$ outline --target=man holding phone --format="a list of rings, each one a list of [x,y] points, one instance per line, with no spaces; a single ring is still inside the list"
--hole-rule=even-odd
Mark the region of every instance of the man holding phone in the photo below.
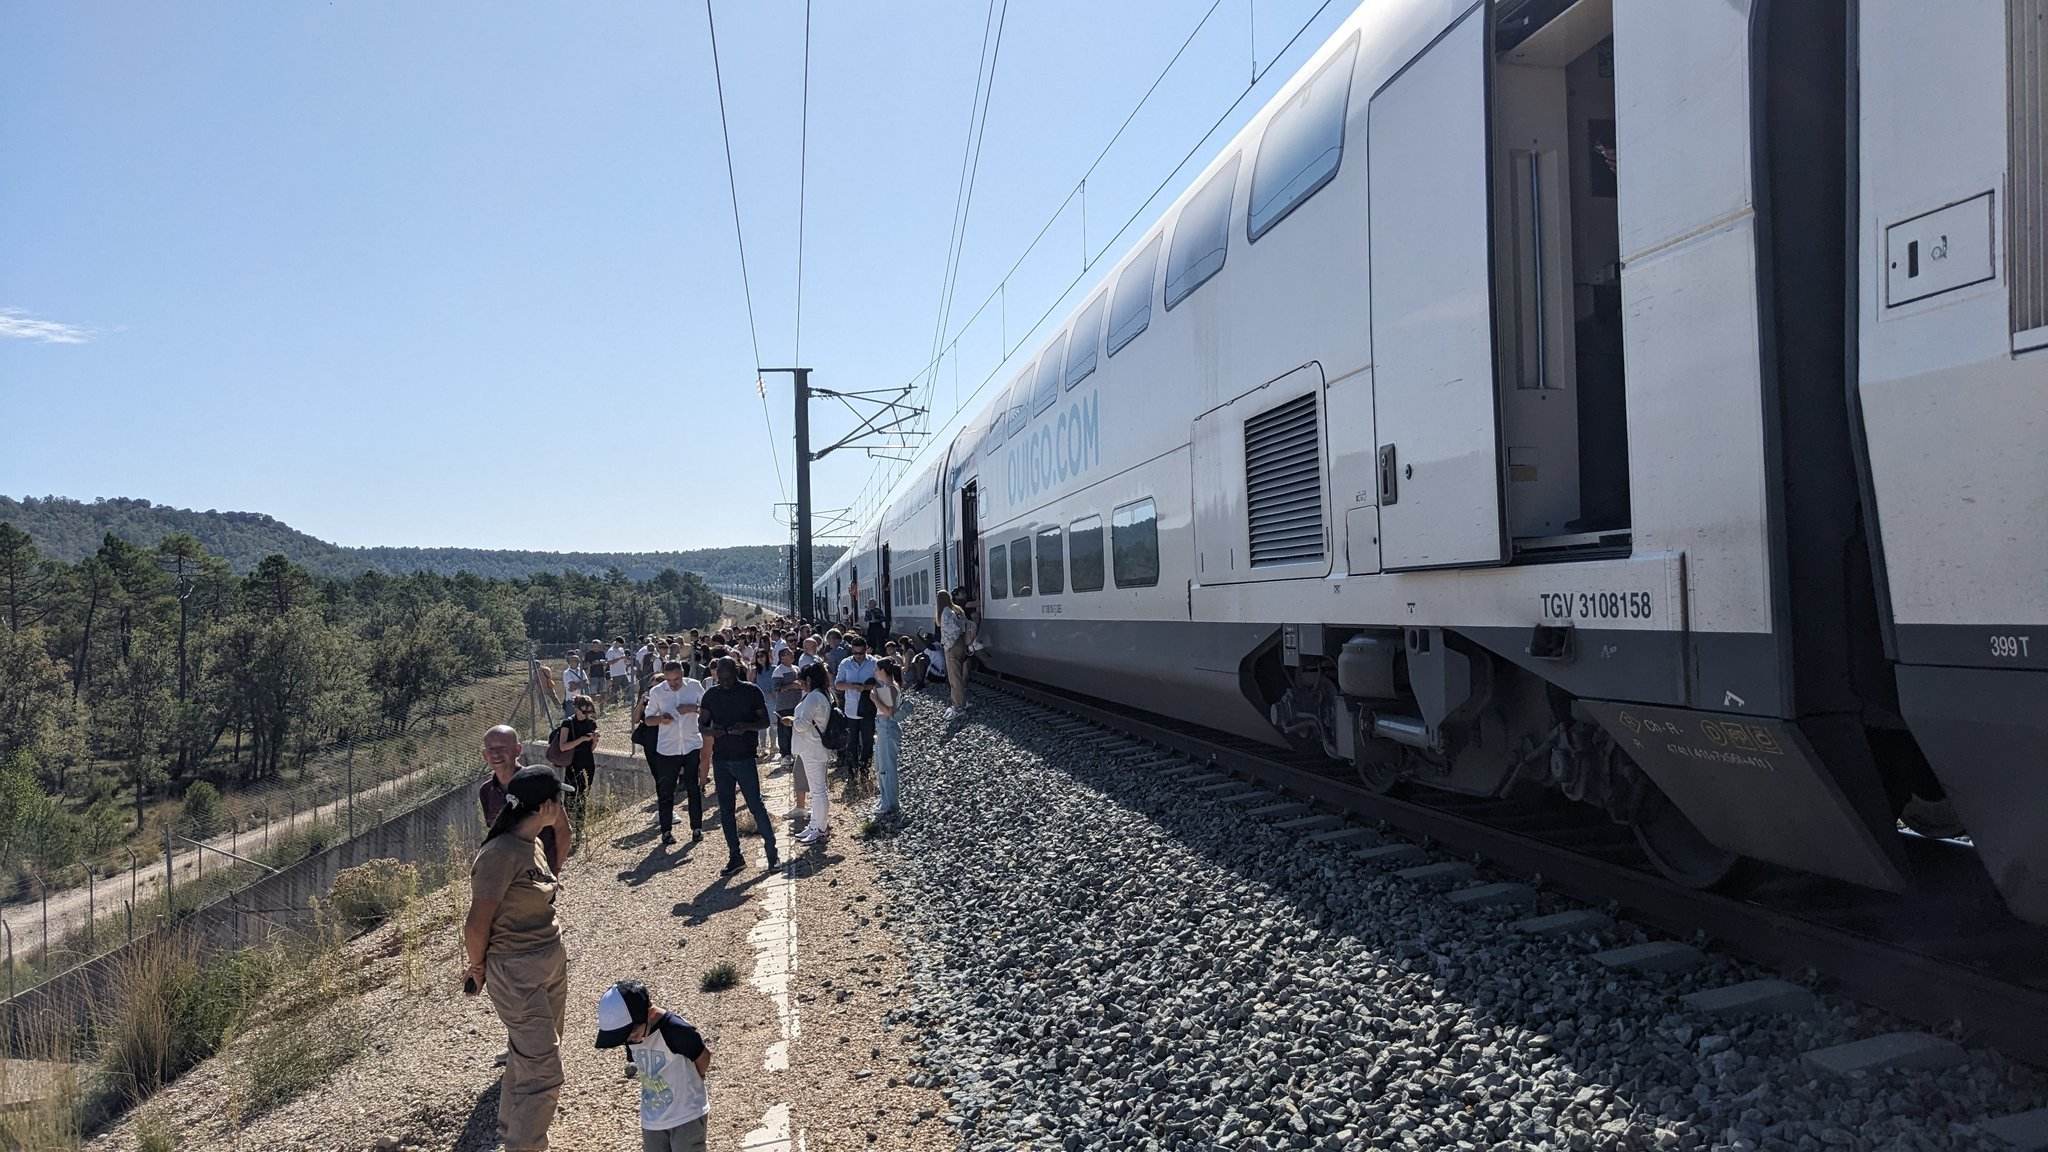
[[[856,632],[847,637],[850,653],[837,667],[834,689],[842,694],[842,710],[854,729],[843,757],[848,767],[856,771],[864,771],[872,765],[876,727],[874,706],[865,696],[876,685],[877,663],[869,654],[867,638]]]

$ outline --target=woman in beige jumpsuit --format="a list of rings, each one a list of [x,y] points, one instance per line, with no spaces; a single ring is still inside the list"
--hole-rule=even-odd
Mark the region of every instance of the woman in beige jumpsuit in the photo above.
[[[507,786],[505,806],[494,821],[472,867],[472,901],[464,924],[465,992],[485,991],[508,1032],[508,1044],[498,1109],[500,1132],[506,1152],[544,1152],[563,1079],[559,1042],[566,1018],[566,955],[553,907],[558,881],[538,840],[539,833],[558,819],[564,796],[574,791],[548,767],[530,766],[516,772]]]

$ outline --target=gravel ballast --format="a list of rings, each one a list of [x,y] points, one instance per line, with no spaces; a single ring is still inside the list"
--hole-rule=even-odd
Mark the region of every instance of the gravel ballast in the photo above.
[[[895,928],[911,947],[911,999],[884,1019],[924,1036],[920,1082],[942,1089],[964,1148],[1573,1149],[2000,1149],[1979,1122],[2048,1104],[2048,1078],[1979,1048],[1954,1068],[1834,1078],[1801,1064],[1803,1052],[1901,1028],[1898,1022],[1824,994],[1806,1013],[1723,1018],[1685,1007],[1682,995],[1772,975],[1713,952],[1686,972],[1611,972],[1591,954],[1652,939],[1625,922],[1592,932],[1523,936],[1509,922],[1573,907],[1539,888],[1536,900],[1456,907],[1437,890],[1352,858],[1360,844],[1280,831],[1237,806],[1190,793],[1185,775],[1157,766],[1157,750],[1120,754],[1091,732],[1060,733],[1042,710],[981,690],[970,714],[949,724],[932,697],[905,722],[904,820],[879,858]],[[1476,881],[1527,880],[1480,870]]]

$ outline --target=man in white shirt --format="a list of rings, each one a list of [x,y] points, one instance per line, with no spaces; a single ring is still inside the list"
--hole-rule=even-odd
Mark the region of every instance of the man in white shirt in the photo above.
[[[565,711],[565,719],[573,718],[572,703],[575,696],[589,693],[589,674],[582,666],[580,654],[572,650],[567,656],[567,663],[561,677],[562,689],[562,701]]]
[[[839,664],[836,671],[835,690],[842,693],[842,710],[853,727],[852,737],[847,744],[846,757],[851,767],[864,770],[872,763],[875,729],[874,714],[862,712],[862,698],[866,689],[872,687],[877,677],[877,663],[868,653],[866,638],[855,632],[846,637],[849,653]]]
[[[703,793],[702,737],[697,715],[704,690],[702,682],[685,676],[680,661],[670,660],[663,664],[663,679],[648,692],[643,721],[659,728],[656,744],[649,757],[657,789],[658,818],[664,847],[676,843],[672,830],[676,787],[679,777],[686,788],[692,845],[701,841]]]
[[[611,702],[618,703],[623,701],[630,702],[633,695],[633,660],[631,654],[625,647],[623,637],[615,637],[604,655],[608,668],[608,689]]]

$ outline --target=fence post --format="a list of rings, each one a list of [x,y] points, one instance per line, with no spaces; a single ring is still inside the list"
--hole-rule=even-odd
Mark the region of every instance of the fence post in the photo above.
[[[165,908],[168,919],[175,919],[173,834],[170,822],[166,820],[164,827]]]
[[[354,748],[352,738],[344,737],[347,741],[346,765],[348,798],[347,827],[347,837],[353,840],[355,833],[355,788],[353,772],[353,758]]]
[[[134,918],[133,914],[134,906],[133,900],[124,901],[126,912],[126,922],[127,942],[132,945],[134,941]]]
[[[88,865],[88,913],[86,923],[87,933],[87,955],[96,955],[96,874],[90,865]]]
[[[0,917],[0,929],[4,929],[6,946],[6,962],[8,974],[8,993],[10,1001],[16,997],[16,988],[15,957],[11,927],[4,919]]]
[[[42,946],[45,968],[48,968],[52,949],[49,928],[47,880],[39,872],[37,881],[40,893],[42,936]],[[50,974],[46,970],[45,977]]]

